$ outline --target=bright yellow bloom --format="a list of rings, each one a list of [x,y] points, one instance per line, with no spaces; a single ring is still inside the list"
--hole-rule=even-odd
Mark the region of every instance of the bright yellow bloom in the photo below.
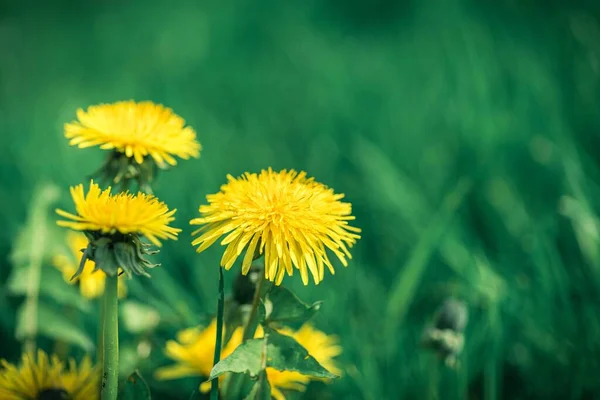
[[[175,155],[185,160],[191,157],[199,157],[201,146],[196,139],[196,133],[190,126],[186,127],[184,119],[177,115],[169,108],[147,101],[137,103],[133,101],[121,101],[111,104],[103,104],[91,106],[85,112],[82,108],[77,110],[77,116],[78,120],[65,124],[65,135],[71,145],[81,148],[96,146],[106,150],[113,149],[134,158],[137,163],[141,164],[145,156],[150,155],[160,166],[165,162],[171,165],[176,165]]]
[[[81,295],[87,298],[96,298],[103,294],[105,285],[106,274],[100,269],[94,271],[95,267],[94,261],[86,260],[83,270],[77,278],[72,279],[73,275],[77,272],[82,255],[82,250],[88,246],[88,240],[83,234],[69,231],[67,234],[67,242],[70,252],[69,254],[58,254],[54,256],[53,261],[54,266],[61,271],[66,282],[73,284],[79,282],[79,286]],[[126,291],[125,274],[119,275],[118,290],[120,299],[126,295]]]
[[[226,247],[220,265],[229,270],[242,252],[246,251],[242,264],[242,273],[247,274],[256,251],[265,255],[265,277],[279,285],[286,271],[291,277],[294,268],[299,269],[303,283],[307,286],[309,270],[316,285],[323,279],[325,264],[331,273],[335,272],[326,252],[326,248],[335,254],[343,265],[347,265],[346,257],[352,258],[348,250],[359,238],[360,229],[348,225],[348,221],[355,219],[351,214],[351,204],[342,202],[343,194],[335,194],[333,190],[307,177],[305,172],[287,171],[275,172],[270,168],[258,174],[246,173],[237,179],[229,175],[227,184],[223,185],[220,192],[206,197],[210,205],[200,205],[199,210],[202,217],[191,220],[191,225],[205,225],[193,233],[202,234],[191,243],[199,246],[197,251],[201,252],[213,244],[223,235],[227,235],[220,243]]]
[[[170,340],[166,344],[166,355],[173,360],[177,362],[175,365],[159,368],[155,373],[156,378],[160,380],[170,380],[193,376],[200,376],[208,378],[213,367],[216,333],[216,319],[213,319],[211,323],[205,329],[200,329],[199,327],[186,329],[177,333],[177,341]],[[221,360],[231,354],[242,341],[243,333],[242,329],[238,328],[233,334],[228,343],[222,349]],[[201,390],[204,392],[210,389],[210,382],[204,382],[201,386]],[[224,379],[223,375],[218,379]]]
[[[181,230],[167,225],[174,220],[175,209],[170,211],[167,206],[152,195],[148,195],[140,192],[136,196],[126,192],[112,195],[110,187],[103,191],[92,181],[86,196],[82,184],[70,188],[77,214],[72,214],[59,209],[55,210],[59,215],[72,221],[58,221],[57,225],[80,231],[100,231],[105,234],[114,234],[118,232],[123,234],[136,233],[143,235],[154,244],[160,248],[161,244],[158,239],[176,239],[177,235]]]
[[[280,333],[292,337],[307,350],[310,355],[325,368],[330,372],[336,375],[341,375],[341,371],[336,364],[334,358],[343,352],[338,343],[338,339],[334,336],[330,336],[314,328],[311,324],[307,323],[301,327],[298,331],[294,332],[289,329],[285,329],[279,330]],[[317,379],[291,371],[279,371],[273,368],[267,368],[266,371],[268,380],[271,386],[272,397],[278,400],[286,400],[282,390],[304,391],[306,385],[311,380],[317,380]]]
[[[44,351],[38,349],[37,356],[29,355],[23,355],[21,365],[17,366],[9,363],[5,360],[0,360],[0,400],[31,400],[49,398],[67,398],[71,400],[94,400],[99,399],[99,386],[100,374],[92,365],[90,359],[86,357],[78,367],[73,359],[68,360],[68,368],[55,355],[50,359]]]

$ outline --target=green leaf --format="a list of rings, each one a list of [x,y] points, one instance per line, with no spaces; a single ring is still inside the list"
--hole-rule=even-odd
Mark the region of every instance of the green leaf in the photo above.
[[[247,373],[253,376],[257,376],[260,371],[262,350],[263,344],[263,339],[251,339],[246,341],[235,349],[233,353],[216,364],[211,371],[209,378],[211,380],[227,372],[240,373]]]
[[[92,340],[76,323],[72,321],[60,311],[54,309],[48,305],[41,302],[37,304],[37,321],[36,322],[38,334],[54,339],[77,345],[87,352],[93,351],[95,346]],[[19,309],[17,317],[16,337],[21,340],[26,338],[27,334],[32,329],[27,326],[31,323],[25,316],[26,302]]]
[[[267,355],[267,366],[272,367],[280,371],[288,370],[298,372],[302,374],[318,378],[337,378],[337,375],[332,374],[319,364],[313,357],[309,355],[308,351],[303,347],[293,338],[279,333],[273,329],[267,327],[263,327],[268,338]]]
[[[244,400],[271,400],[271,388],[266,376],[266,372],[264,371],[260,371],[258,380],[253,386],[251,391],[248,396],[246,396]]]
[[[323,302],[316,302],[310,306],[301,300],[291,291],[281,286],[274,286],[268,294],[266,304],[266,308],[272,307],[272,311],[268,316],[268,322],[298,322],[303,323],[310,319],[320,308]]]
[[[147,384],[138,371],[136,370],[126,379],[122,387],[118,396],[118,400],[151,400],[151,394]]]
[[[267,355],[266,366],[282,371],[287,370],[318,378],[337,378],[324,368],[293,338],[279,333],[270,328],[264,326],[267,343]],[[265,339],[251,339],[246,341],[241,345],[230,355],[213,367],[209,379],[211,380],[227,372],[242,373],[247,373],[253,376],[258,376],[261,370],[261,359]]]

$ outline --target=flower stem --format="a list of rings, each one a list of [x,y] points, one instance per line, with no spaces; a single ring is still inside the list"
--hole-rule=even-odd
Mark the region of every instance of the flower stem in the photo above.
[[[97,345],[97,354],[96,352],[97,360],[97,364],[101,367],[103,366],[104,348],[104,327],[105,313],[106,315],[105,308],[105,301],[104,297],[101,297],[99,302],[100,310],[100,319],[98,324]]]
[[[254,295],[250,313],[243,332],[243,341],[253,338],[258,325],[258,321],[256,321],[256,315],[260,302],[261,293],[262,287],[264,280],[264,272],[260,272]]]
[[[223,268],[219,265],[219,278],[217,312],[217,319],[216,336],[213,366],[217,364],[220,360],[222,344],[223,332],[224,297],[224,283]],[[219,379],[212,379],[210,400],[218,400],[219,394]]]
[[[257,316],[258,308],[260,304],[261,293],[264,280],[264,272],[262,269],[259,274],[258,282],[257,282],[249,316],[244,326],[243,335],[243,341],[253,338],[259,323]],[[227,382],[225,393],[227,399],[237,399],[242,398],[240,394],[244,383],[244,374],[233,374]]]
[[[116,400],[118,391],[118,363],[119,359],[118,346],[118,275],[110,276],[106,275],[106,280],[104,296],[104,308],[103,333],[103,368],[101,398],[103,400]]]

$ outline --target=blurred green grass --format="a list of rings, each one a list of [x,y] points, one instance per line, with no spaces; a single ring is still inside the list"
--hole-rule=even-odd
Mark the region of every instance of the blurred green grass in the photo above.
[[[11,270],[9,255],[27,215],[29,201],[38,185],[51,181],[62,190],[61,204],[69,204],[67,187],[80,182],[102,162],[102,151],[71,149],[63,137],[62,125],[74,118],[76,108],[124,99],[149,99],[170,106],[196,129],[204,149],[200,160],[184,161],[157,179],[156,195],[178,210],[177,225],[185,230],[178,242],[165,244],[152,279],[132,283],[132,297],[159,309],[163,321],[153,336],[126,335],[122,353],[135,359],[140,340],[152,343],[151,357],[139,365],[147,375],[162,360],[159,347],[179,329],[198,323],[215,309],[218,247],[196,256],[190,245],[188,223],[206,194],[216,192],[228,173],[235,175],[268,167],[300,169],[347,195],[363,233],[351,263],[317,287],[302,287],[298,279],[291,285],[306,300],[325,300],[316,325],[341,337],[348,374],[331,386],[313,385],[303,398],[391,399],[404,398],[453,399],[596,398],[600,393],[600,296],[598,237],[599,127],[600,9],[591,2],[439,1],[314,2],[199,2],[4,2],[0,7],[0,200],[4,229],[0,231],[1,277],[5,283]],[[448,294],[467,299],[471,313],[460,370],[439,369],[433,356],[419,348],[420,333],[438,306]],[[16,361],[15,312],[23,299],[0,287],[1,355]],[[80,325],[93,339],[95,332],[93,317],[86,315]],[[147,378],[159,397],[175,388]],[[186,400],[198,381],[192,380],[175,394]]]

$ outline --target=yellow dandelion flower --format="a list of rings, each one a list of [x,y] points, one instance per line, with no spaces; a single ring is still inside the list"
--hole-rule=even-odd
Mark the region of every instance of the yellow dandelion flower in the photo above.
[[[221,236],[226,235],[220,244],[226,247],[220,265],[229,270],[242,252],[246,252],[242,262],[242,274],[248,273],[256,251],[265,255],[265,277],[279,285],[286,271],[291,277],[294,267],[299,270],[303,283],[307,286],[309,270],[316,285],[323,279],[325,266],[334,274],[334,268],[328,257],[327,249],[337,256],[345,267],[351,255],[348,249],[356,243],[360,229],[350,226],[347,222],[355,218],[351,215],[351,204],[342,202],[343,194],[335,194],[332,189],[307,177],[306,172],[287,171],[275,172],[270,168],[258,174],[246,173],[237,179],[230,175],[219,193],[206,196],[209,204],[198,207],[201,217],[190,220],[191,225],[204,225],[193,234],[200,235],[192,243],[201,252],[216,242]]]
[[[207,328],[202,329],[197,327],[183,330],[178,333],[176,341],[171,340],[166,343],[165,354],[177,364],[160,368],[155,373],[155,377],[160,380],[170,380],[193,376],[200,376],[208,378],[212,369],[215,348],[216,328],[218,327],[214,318]],[[221,354],[221,359],[228,357],[242,341],[243,333],[242,329],[238,327],[227,344],[223,346]],[[204,393],[210,389],[210,382],[204,382],[201,386],[201,389]],[[222,380],[225,376],[222,376],[218,379]]]
[[[78,368],[73,358],[68,361],[68,368],[54,355],[51,359],[43,350],[38,350],[37,357],[29,354],[23,355],[20,366],[13,365],[5,360],[0,360],[0,400],[21,400],[67,398],[71,400],[94,400],[99,399],[99,371],[93,367],[89,358],[84,358]]]
[[[66,282],[72,284],[79,283],[81,295],[87,298],[96,298],[103,294],[105,285],[106,274],[101,270],[95,270],[95,265],[94,261],[86,260],[82,271],[76,279],[71,279],[77,272],[82,255],[82,250],[88,246],[88,240],[84,234],[69,231],[67,234],[67,242],[70,252],[69,254],[58,254],[53,257],[53,263],[56,268],[61,271]],[[126,297],[126,291],[125,275],[119,275],[118,292],[120,298]]]
[[[165,162],[174,166],[177,162],[174,156],[186,159],[193,157],[199,157],[201,146],[197,140],[195,131],[190,127],[185,125],[184,119],[177,115],[169,108],[147,101],[137,103],[133,101],[122,101],[111,104],[103,104],[91,106],[85,111],[81,109],[77,110],[77,120],[70,123],[65,124],[65,136],[70,140],[69,144],[81,148],[97,146],[105,150],[114,149],[141,164],[146,156],[151,156],[160,166]]]
[[[330,372],[336,375],[341,375],[341,371],[334,360],[335,357],[342,353],[342,349],[338,343],[338,339],[334,336],[328,335],[314,328],[311,324],[307,323],[301,327],[298,331],[294,332],[287,328],[280,329],[279,333],[292,337],[307,350],[310,355],[325,368]],[[319,380],[293,371],[279,371],[273,368],[266,368],[267,378],[271,386],[272,397],[278,400],[285,400],[285,396],[282,390],[304,391],[308,383],[312,380]]]
[[[100,187],[92,181],[89,190],[86,196],[82,183],[69,189],[78,214],[73,214],[57,209],[57,214],[71,221],[57,221],[58,226],[69,228],[78,231],[99,231],[104,234],[114,234],[118,232],[122,234],[137,233],[143,235],[155,245],[161,247],[160,239],[175,239],[181,230],[167,225],[174,220],[175,209],[170,211],[167,206],[152,195],[148,195],[140,192],[136,196],[127,192],[111,195],[111,188],[101,191]]]

